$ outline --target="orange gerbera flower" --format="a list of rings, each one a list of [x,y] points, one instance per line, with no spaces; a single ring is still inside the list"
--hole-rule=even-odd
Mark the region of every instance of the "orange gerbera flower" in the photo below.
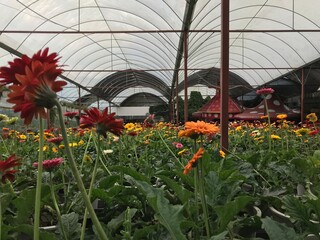
[[[50,109],[56,104],[57,92],[61,91],[63,86],[67,84],[65,81],[56,81],[56,78],[63,72],[57,65],[58,58],[56,59],[57,54],[55,53],[48,55],[48,48],[42,52],[40,51],[31,58],[24,56],[19,60],[15,60],[11,63],[9,68],[0,68],[0,78],[3,78],[2,83],[6,84],[13,83],[9,88],[11,91],[8,95],[8,102],[14,104],[13,108],[15,112],[21,112],[21,118],[25,118],[24,123],[28,125],[32,122],[33,117],[37,118],[39,116],[46,118],[45,108]]]
[[[277,119],[281,119],[279,120],[286,119],[287,118],[287,114],[278,114],[277,117]]]
[[[185,129],[180,131],[178,134],[179,137],[185,137],[196,138],[200,135],[211,135],[215,134],[219,132],[219,127],[213,124],[207,123],[203,121],[198,121],[196,122],[186,122],[185,125]]]
[[[183,174],[187,175],[192,169],[193,168],[196,166],[199,159],[202,158],[202,157],[204,153],[204,149],[202,148],[198,148],[200,149],[196,152],[192,158],[185,167],[184,170]]]

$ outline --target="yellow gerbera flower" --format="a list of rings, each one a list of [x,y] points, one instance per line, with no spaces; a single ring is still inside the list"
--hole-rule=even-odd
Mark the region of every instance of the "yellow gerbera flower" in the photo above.
[[[219,150],[219,153],[220,157],[225,158],[226,155],[224,151],[223,150]]]
[[[281,138],[281,137],[277,135],[271,134],[270,138],[271,136],[271,139],[276,140],[282,139]]]
[[[280,120],[285,119],[287,118],[287,114],[278,114],[277,117],[277,119],[282,119]]]
[[[306,116],[306,117],[309,121],[314,123],[318,121],[318,118],[316,114],[315,113],[311,113]]]

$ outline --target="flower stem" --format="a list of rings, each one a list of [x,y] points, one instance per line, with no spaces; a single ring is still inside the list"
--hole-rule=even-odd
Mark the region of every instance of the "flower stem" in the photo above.
[[[49,177],[50,185],[50,190],[52,199],[55,209],[57,213],[58,223],[60,226],[61,231],[65,240],[69,240],[68,239],[65,232],[62,222],[61,213],[55,196],[54,187],[53,187],[54,185],[52,179],[52,173],[51,171]]]
[[[177,163],[178,161],[183,168],[184,166],[180,161],[180,160],[172,151],[168,145],[164,140],[159,131],[158,129],[157,132],[162,141],[166,147],[172,155],[177,161]]]
[[[100,240],[107,240],[108,238],[101,225],[96,215],[83,183],[79,172],[77,168],[76,162],[72,154],[71,150],[69,146],[66,129],[63,119],[62,107],[61,106],[57,99],[56,100],[56,106],[57,106],[60,125],[65,147],[66,153],[68,157],[70,165],[71,170],[77,183],[79,190],[80,191],[85,203],[86,207],[87,208],[90,215],[93,223],[96,228],[97,232],[98,235]]]
[[[93,185],[96,177],[97,169],[101,151],[100,146],[101,148],[101,142],[99,134],[98,136],[97,157],[95,163],[91,179],[88,194],[89,199],[91,196]],[[83,218],[81,233],[80,240],[83,240],[84,238],[87,221],[87,213],[88,211],[86,207],[85,210]]]
[[[82,171],[83,165],[87,154],[88,148],[90,144],[92,136],[93,131],[91,131],[90,134],[89,139],[86,146],[82,161],[80,169],[80,171]]]
[[[43,158],[44,134],[44,131],[43,120],[40,116],[39,121],[39,147],[38,166],[37,180],[36,189],[35,203],[34,222],[34,240],[39,240],[40,234],[39,228],[40,226],[40,218],[41,198],[42,176],[42,172],[43,168],[42,164]]]
[[[200,174],[198,175],[199,177],[199,186],[200,198],[201,200],[204,217],[206,232],[208,239],[210,236],[210,231],[209,218],[207,205],[205,197],[204,180],[204,175],[203,177],[204,172],[203,159],[200,159]]]
[[[269,113],[267,101],[266,97],[265,95],[264,100],[266,111],[266,112],[268,119],[268,131],[269,135],[268,137],[269,151],[271,150],[271,138],[270,134],[271,128],[270,130],[271,126],[270,115]]]
[[[198,175],[199,179],[199,190],[201,203],[204,216],[203,215],[205,224],[206,232],[208,239],[210,236],[210,231],[209,218],[208,209],[205,196],[204,171],[204,166],[203,159],[200,159],[199,165],[197,166],[199,173]],[[200,139],[200,147],[203,147],[203,137],[201,134]]]

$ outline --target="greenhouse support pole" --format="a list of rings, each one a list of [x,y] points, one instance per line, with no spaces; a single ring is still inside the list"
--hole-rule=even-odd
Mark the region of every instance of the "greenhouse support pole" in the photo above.
[[[176,124],[179,124],[179,107],[178,109],[179,105],[178,88],[178,81],[179,69],[177,72],[176,82],[175,80],[176,88]]]
[[[100,99],[101,98],[97,97],[97,108],[100,109]]]
[[[79,114],[79,120],[81,117],[81,89],[82,88],[78,87],[79,102],[79,110],[78,108]]]
[[[188,65],[187,63],[188,59],[188,32],[186,31],[184,31],[184,122],[187,122],[188,120],[188,67],[187,69]]]
[[[229,121],[228,114],[228,97],[229,93],[228,92],[229,70],[229,0],[221,0],[221,58],[220,81],[220,129],[221,133],[220,144],[220,148],[224,151],[228,151],[228,125]]]
[[[304,72],[304,68],[302,68],[301,71],[301,95],[300,104],[301,120],[301,124],[303,124],[304,118],[304,106],[305,90],[305,85]]]

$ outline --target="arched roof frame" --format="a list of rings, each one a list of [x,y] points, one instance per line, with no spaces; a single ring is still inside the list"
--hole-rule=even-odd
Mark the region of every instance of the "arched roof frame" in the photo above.
[[[99,1],[65,1],[61,0],[35,1],[0,0],[2,18],[0,22],[0,41],[17,52],[30,54],[36,50],[49,46],[52,50],[61,53],[61,63],[65,65],[64,79],[70,80],[70,86],[82,86],[81,95],[95,86],[103,79],[114,74],[128,69],[147,72],[156,77],[148,80],[156,82],[147,86],[154,87],[160,81],[171,90],[171,94],[166,93],[166,97],[173,95],[176,78],[181,85],[184,80],[183,63],[183,51],[184,31],[189,32],[189,45],[188,70],[189,78],[198,71],[211,67],[220,68],[220,4],[220,0],[187,1],[183,0],[157,2],[150,0],[126,0],[125,4],[121,4],[119,0]],[[264,84],[284,76],[299,75],[299,69],[319,61],[320,49],[320,20],[314,11],[308,11],[307,7],[320,8],[320,1],[310,0],[307,4],[299,1],[255,0],[231,1],[230,16],[230,71],[236,74],[252,86]],[[67,87],[60,95],[72,99],[78,98],[78,91],[73,91]],[[318,85],[316,69],[311,69],[308,80]],[[130,87],[134,87],[140,82],[130,81]],[[116,88],[111,94],[116,94],[117,84],[110,84]],[[1,66],[7,64],[0,59]],[[87,14],[90,10],[94,14]],[[49,34],[44,36],[45,30]],[[82,49],[86,50],[84,55]]]

